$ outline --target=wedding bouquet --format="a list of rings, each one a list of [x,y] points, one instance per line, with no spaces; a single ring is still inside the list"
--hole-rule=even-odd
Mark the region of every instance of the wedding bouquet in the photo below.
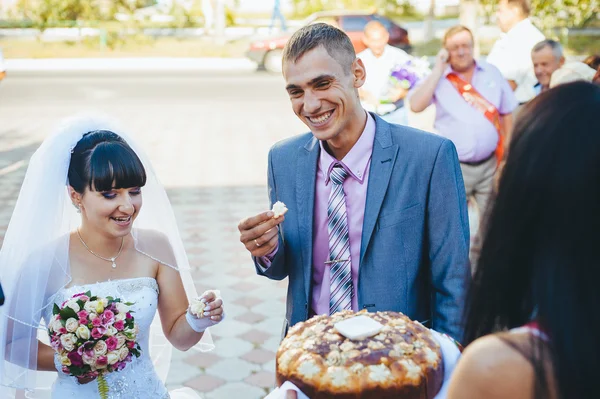
[[[393,87],[400,87],[407,90],[411,89],[422,79],[428,75],[431,71],[426,57],[420,58],[416,58],[412,57],[403,64],[397,65],[392,69],[390,77],[390,85]]]
[[[56,303],[53,308],[53,315],[48,325],[51,347],[57,352],[64,373],[77,377],[80,382],[97,379],[101,398],[108,398],[108,387],[104,376],[108,373],[121,370],[132,360],[132,356],[140,357],[141,349],[136,340],[138,332],[138,326],[135,322],[130,307],[134,303],[124,303],[118,298],[92,296],[90,291],[77,294],[63,303],[60,308]]]

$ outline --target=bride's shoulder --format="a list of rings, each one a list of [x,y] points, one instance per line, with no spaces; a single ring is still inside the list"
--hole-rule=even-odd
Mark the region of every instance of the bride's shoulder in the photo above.
[[[172,246],[167,235],[157,230],[151,229],[135,229],[131,232],[134,239],[134,244],[137,251],[163,264],[175,266],[175,258]]]
[[[132,232],[135,241],[140,242],[149,242],[160,245],[169,245],[169,241],[167,236],[163,233],[157,230],[153,229],[145,229],[135,228]]]

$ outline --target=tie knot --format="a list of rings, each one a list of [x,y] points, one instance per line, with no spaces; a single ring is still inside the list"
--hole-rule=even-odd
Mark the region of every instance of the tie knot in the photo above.
[[[348,173],[345,168],[341,165],[340,164],[336,164],[332,169],[330,174],[330,178],[334,184],[338,185],[343,184],[348,175]]]

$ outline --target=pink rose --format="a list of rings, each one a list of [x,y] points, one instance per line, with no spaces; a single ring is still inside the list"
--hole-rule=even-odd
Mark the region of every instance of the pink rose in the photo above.
[[[70,374],[70,371],[68,367],[67,366],[63,366],[62,369],[63,373],[68,374]]]
[[[78,352],[79,351],[71,351],[73,352],[69,352],[67,356],[71,362],[71,364],[78,367],[83,366],[83,362],[82,357]]]
[[[126,344],[126,345],[129,349],[133,349],[135,346],[135,342],[133,341],[128,341]]]
[[[99,356],[96,360],[96,367],[101,369],[102,368],[106,368],[106,367],[108,364],[108,360],[107,356],[101,355],[103,356]]]
[[[82,355],[82,360],[86,365],[95,366],[95,358],[94,351],[92,350],[86,350]]]
[[[67,334],[68,332],[66,328],[65,327],[61,327],[58,331],[59,334]]]
[[[106,330],[107,329],[101,326],[100,326],[98,327],[94,327],[92,330],[91,334],[94,339],[99,339],[105,334]]]
[[[124,328],[125,327],[124,322],[123,320],[118,320],[114,323],[114,327],[119,331],[122,331]]]
[[[106,343],[108,351],[114,351],[118,346],[119,341],[118,340],[114,335],[106,340]]]
[[[77,315],[80,319],[87,319],[88,315],[88,312],[84,310],[82,310],[78,312]]]
[[[85,293],[80,293],[75,295],[74,294],[73,298],[78,298],[76,299],[80,300],[84,302],[86,302],[90,299],[89,298]]]
[[[127,312],[126,317],[128,319],[129,319],[133,318],[130,312]]]
[[[53,350],[58,351],[61,347],[60,340],[58,339],[53,339],[56,337],[53,337],[51,341],[51,346]]]
[[[114,314],[113,312],[109,310],[105,310],[102,314],[102,320],[103,324],[109,324],[114,322]]]
[[[100,317],[97,317],[92,320],[92,325],[95,327],[99,327],[103,325],[102,321]]]

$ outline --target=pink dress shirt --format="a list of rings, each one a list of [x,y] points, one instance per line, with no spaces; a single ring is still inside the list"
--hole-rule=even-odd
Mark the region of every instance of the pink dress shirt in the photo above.
[[[348,221],[351,261],[351,275],[353,283],[353,290],[352,309],[357,312],[358,308],[357,290],[362,231],[367,192],[369,169],[375,135],[376,125],[372,115],[368,114],[367,121],[364,130],[356,143],[344,158],[340,162],[327,152],[320,141],[321,150],[318,162],[315,190],[315,199],[313,219],[313,258],[312,297],[311,309],[309,317],[316,314],[329,314],[330,284],[330,266],[325,264],[329,257],[329,247],[327,210],[331,186],[329,176],[331,170],[336,163],[340,163],[349,173],[344,183]],[[259,263],[265,268],[269,268],[278,248],[264,257],[259,258]]]
[[[376,128],[374,119],[368,114],[367,122],[364,130],[357,142],[342,160],[338,161],[324,149],[322,141],[317,171],[313,223],[313,267],[311,315],[318,314],[329,314],[330,286],[330,266],[324,263],[329,260],[329,243],[327,211],[330,192],[332,185],[329,178],[330,173],[335,163],[339,163],[350,173],[343,185],[346,198],[351,260],[351,274],[353,285],[352,310],[358,311],[357,290],[362,232],[367,192],[369,170]]]

